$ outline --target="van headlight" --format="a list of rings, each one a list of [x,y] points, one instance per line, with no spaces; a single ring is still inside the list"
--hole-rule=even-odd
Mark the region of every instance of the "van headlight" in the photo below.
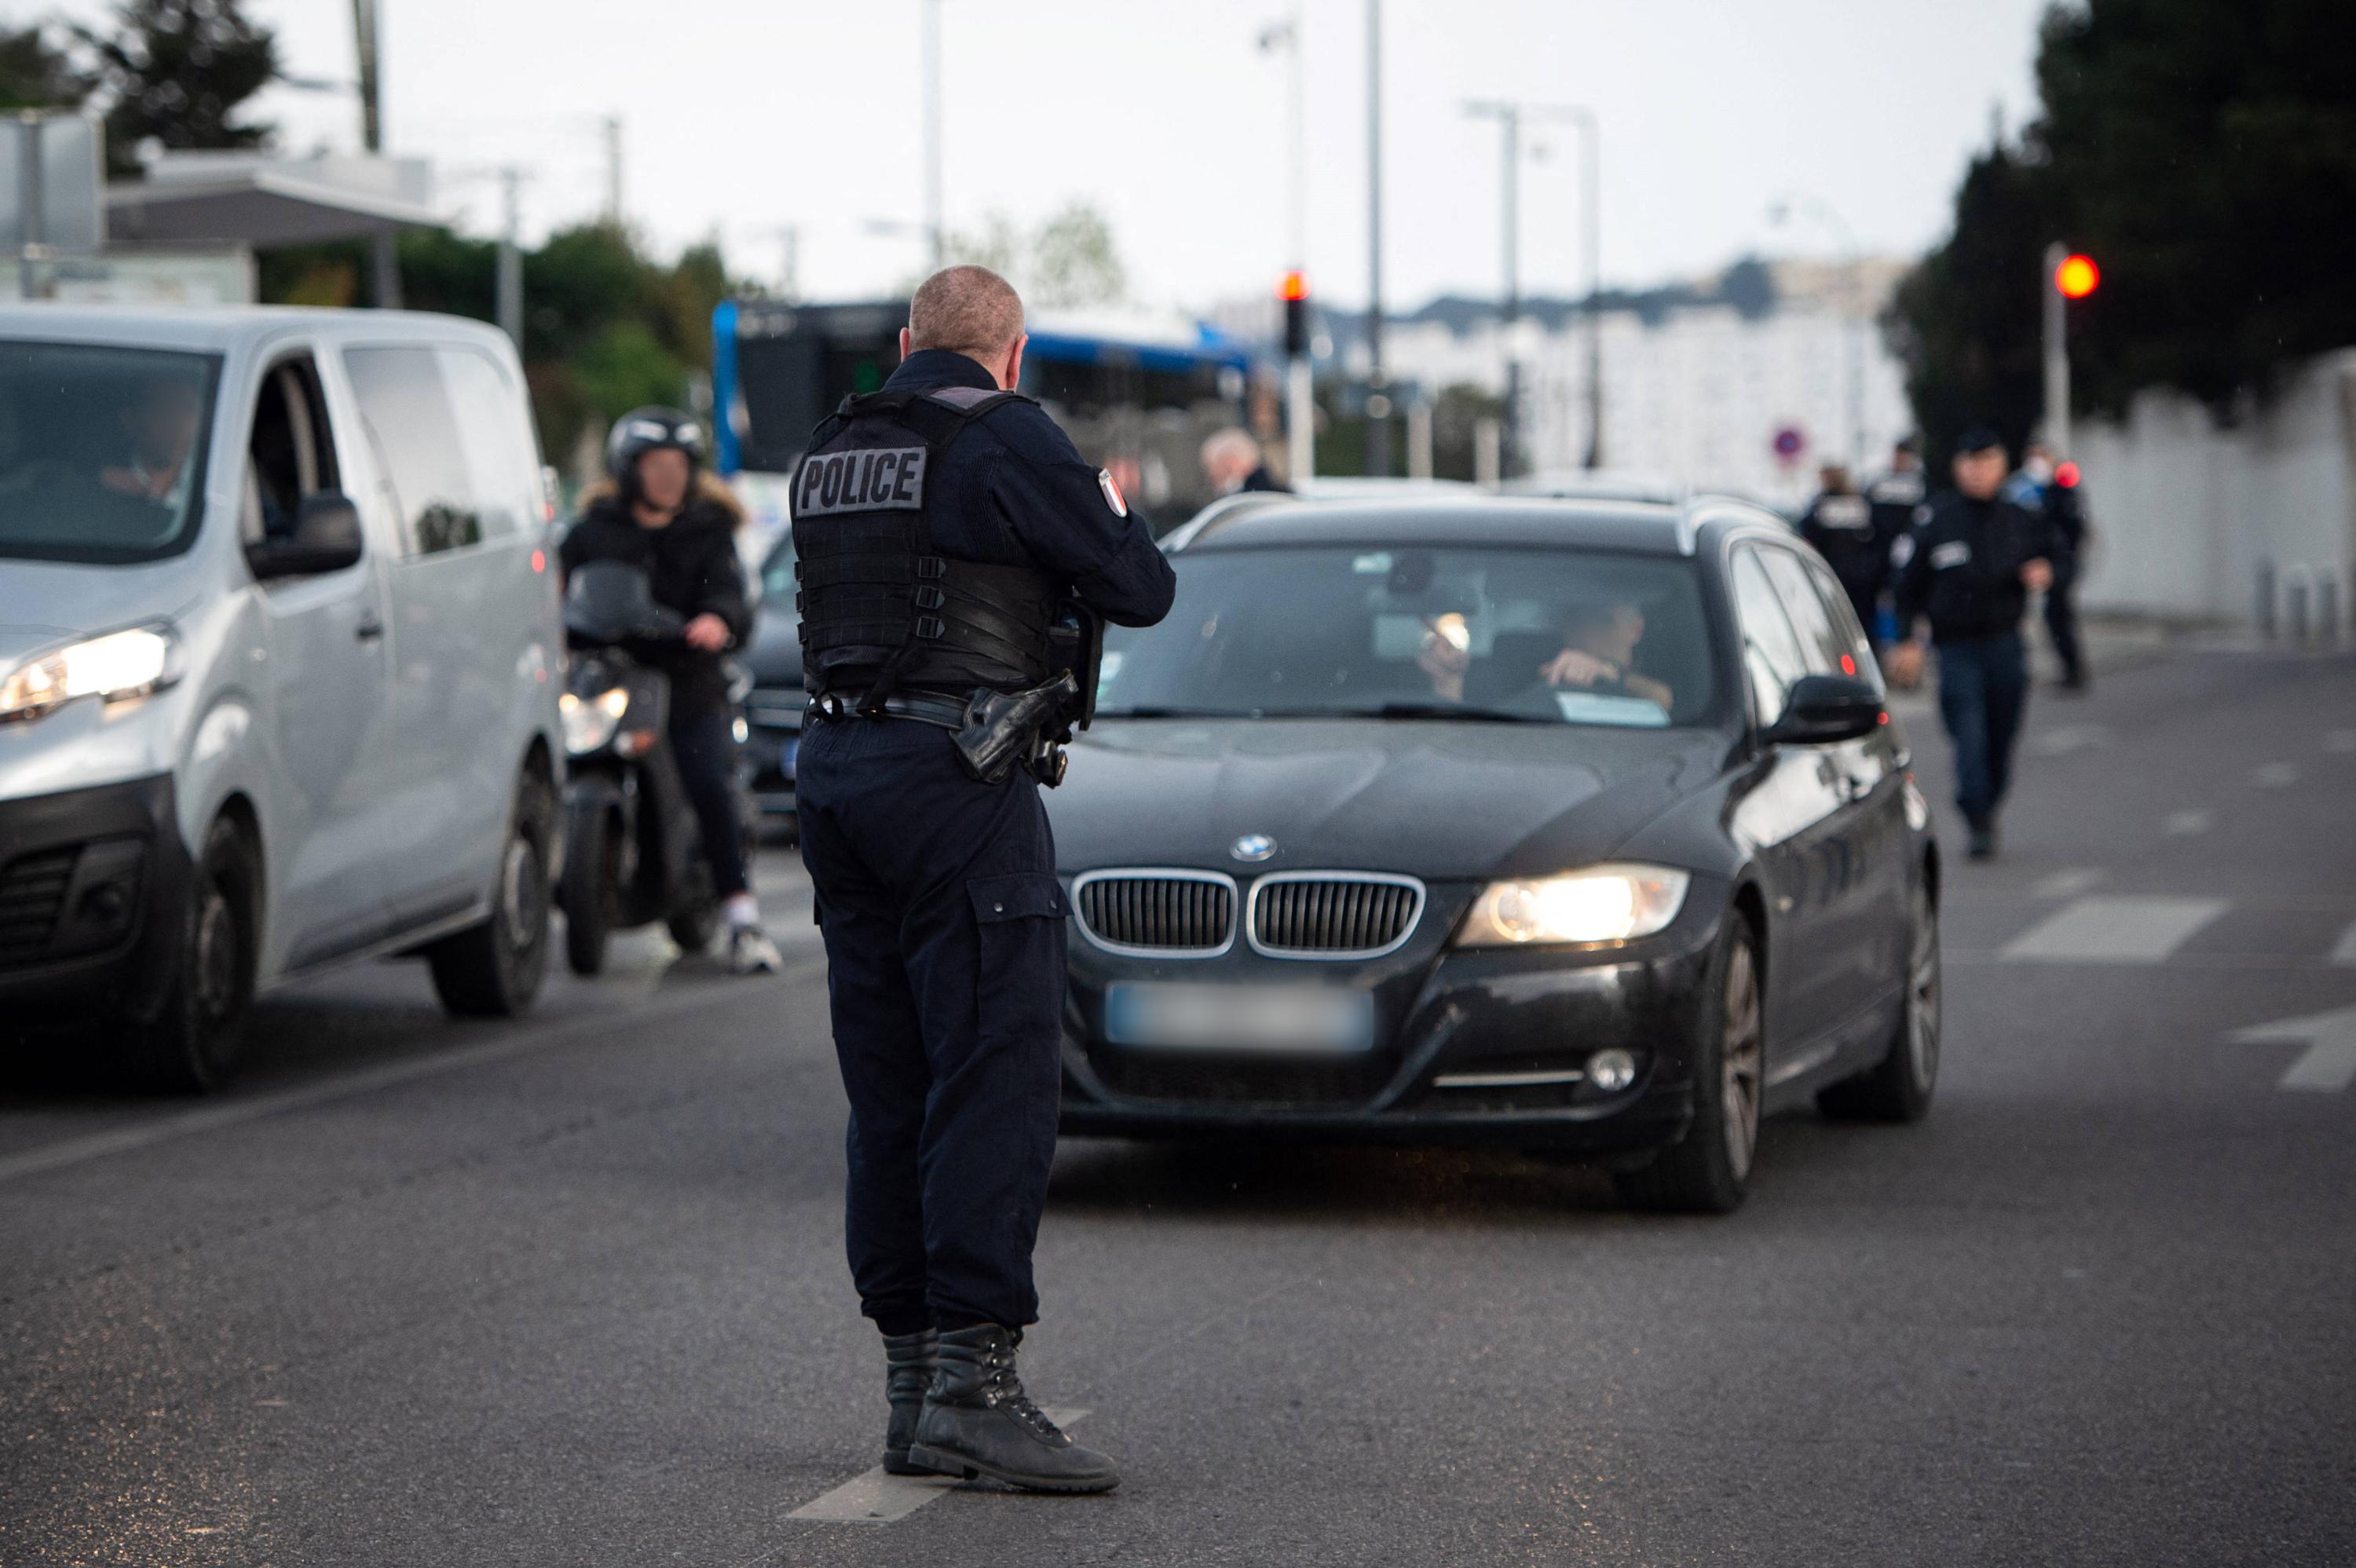
[[[1550,877],[1494,881],[1486,887],[1476,901],[1456,944],[1470,947],[1517,946],[1542,944],[1591,944],[1626,941],[1657,933],[1672,922],[1681,907],[1690,880],[1688,872],[1669,868],[1635,864],[1606,864]]]
[[[559,705],[568,754],[582,755],[598,751],[609,741],[629,704],[626,688],[616,686],[593,698],[584,699],[569,691],[560,695]]]
[[[178,636],[168,625],[160,624],[121,631],[79,642],[34,657],[13,669],[0,682],[0,721],[35,720],[66,702],[91,696],[111,702],[140,697],[169,686],[179,678],[182,664]]]

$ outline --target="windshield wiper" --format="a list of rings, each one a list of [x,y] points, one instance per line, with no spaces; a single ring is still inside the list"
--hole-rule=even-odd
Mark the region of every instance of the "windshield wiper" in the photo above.
[[[1248,718],[1258,716],[1255,710],[1219,708],[1163,705],[1137,705],[1129,707],[1099,708],[1095,716],[1100,718],[1165,719],[1181,718]]]
[[[1336,709],[1338,716],[1410,720],[1429,719],[1519,723],[1547,723],[1555,721],[1544,717],[1490,708],[1436,701],[1389,701],[1370,709]]]

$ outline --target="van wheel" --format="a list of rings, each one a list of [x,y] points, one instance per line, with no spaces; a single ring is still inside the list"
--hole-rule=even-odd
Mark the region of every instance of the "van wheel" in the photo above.
[[[436,993],[450,1014],[464,1017],[515,1017],[530,1009],[543,982],[547,965],[551,900],[548,871],[552,808],[549,785],[541,778],[528,775],[521,781],[500,858],[491,914],[484,922],[434,943],[426,950]]]
[[[185,906],[174,976],[158,1015],[152,1021],[124,1021],[128,1032],[123,1064],[132,1082],[141,1088],[170,1093],[196,1093],[218,1088],[230,1078],[241,1051],[244,1027],[253,994],[259,933],[260,880],[256,858],[238,825],[225,817],[213,824],[193,873]]]
[[[1699,1008],[1692,1057],[1693,1115],[1686,1135],[1646,1166],[1615,1176],[1615,1187],[1623,1203],[1644,1210],[1724,1214],[1740,1207],[1747,1196],[1756,1151],[1763,1082],[1763,1002],[1753,933],[1741,916],[1730,914],[1713,965],[1715,985],[1704,992],[1710,998]]]
[[[601,972],[613,923],[621,874],[621,843],[613,831],[612,813],[602,805],[568,813],[566,854],[558,899],[566,918],[565,949],[569,967],[580,976],[593,976]]]

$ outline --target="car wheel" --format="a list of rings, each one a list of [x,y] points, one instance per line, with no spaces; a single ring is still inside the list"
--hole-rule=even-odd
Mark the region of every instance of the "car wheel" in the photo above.
[[[1844,1119],[1907,1123],[1921,1120],[1929,1110],[1936,1083],[1942,1031],[1942,977],[1937,912],[1926,886],[1918,886],[1913,896],[1913,917],[1903,1005],[1898,1025],[1883,1059],[1866,1072],[1832,1084],[1819,1093],[1816,1104],[1824,1114]]]
[[[569,818],[564,869],[557,898],[566,920],[565,944],[568,965],[578,976],[593,976],[601,972],[613,923],[621,875],[621,842],[614,833],[611,811],[600,806],[573,812]]]
[[[212,825],[195,869],[182,918],[176,972],[159,1012],[151,1020],[127,1021],[124,1068],[135,1085],[158,1092],[192,1093],[218,1088],[230,1078],[241,1053],[245,1022],[253,994],[259,937],[260,879],[256,857],[238,824],[225,817]]]
[[[1757,1146],[1763,1081],[1763,1003],[1755,937],[1746,921],[1730,915],[1706,995],[1714,999],[1699,1008],[1692,1056],[1694,1101],[1692,1119],[1682,1139],[1660,1152],[1651,1164],[1614,1176],[1621,1200],[1633,1207],[1661,1211],[1727,1213],[1740,1207],[1747,1195]]]
[[[434,943],[426,950],[436,992],[448,1012],[460,1017],[513,1017],[527,1011],[536,999],[546,973],[551,902],[548,871],[552,805],[547,781],[528,774],[520,783],[500,857],[491,913],[484,922]]]

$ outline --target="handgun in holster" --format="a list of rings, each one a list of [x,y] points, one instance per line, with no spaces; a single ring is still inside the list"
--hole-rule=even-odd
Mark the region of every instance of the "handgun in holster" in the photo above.
[[[962,765],[970,776],[991,784],[1001,781],[1018,762],[1045,788],[1060,784],[1069,763],[1066,748],[1076,730],[1087,730],[1093,718],[1103,643],[1102,622],[1076,599],[1066,599],[1050,631],[1047,662],[1052,677],[1037,686],[1009,693],[977,690],[968,709],[968,724],[954,737]]]

